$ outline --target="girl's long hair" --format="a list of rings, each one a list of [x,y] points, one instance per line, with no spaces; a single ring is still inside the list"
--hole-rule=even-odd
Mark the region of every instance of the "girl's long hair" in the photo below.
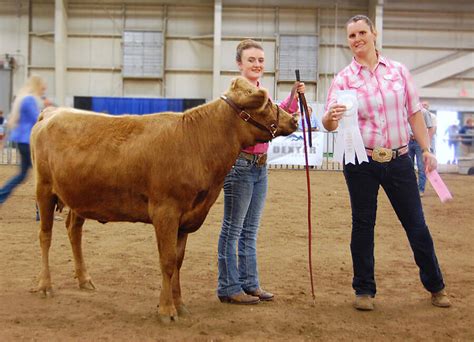
[[[25,96],[34,96],[36,99],[39,107],[41,108],[41,99],[42,91],[46,84],[44,80],[40,76],[36,75],[31,75],[23,87],[19,90],[17,95],[13,103],[12,110],[9,116],[7,124],[10,129],[16,128],[20,118],[20,114],[21,104]]]

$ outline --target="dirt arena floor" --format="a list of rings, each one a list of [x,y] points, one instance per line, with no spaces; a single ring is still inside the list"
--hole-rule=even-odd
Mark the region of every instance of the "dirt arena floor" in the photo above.
[[[188,239],[187,251],[181,275],[183,295],[191,314],[170,325],[160,324],[157,309],[161,280],[153,227],[143,224],[86,222],[83,241],[86,263],[97,288],[95,292],[80,291],[74,278],[72,254],[63,221],[55,221],[50,260],[55,297],[45,299],[29,291],[36,286],[40,265],[40,252],[35,219],[32,176],[0,209],[0,341],[337,341],[474,341],[474,228],[473,221],[474,177],[451,174],[441,175],[454,195],[454,201],[442,204],[429,186],[423,200],[427,222],[431,230],[453,307],[448,309],[434,308],[420,283],[417,270],[405,235],[383,192],[379,195],[379,207],[376,231],[376,275],[379,287],[374,312],[359,312],[352,308],[353,293],[351,287],[352,266],[349,250],[350,228],[350,205],[342,172],[311,172],[313,215],[313,263],[316,301],[312,300],[307,262],[306,183],[304,171],[271,170],[268,198],[259,234],[258,251],[260,275],[263,288],[275,293],[275,301],[251,306],[240,306],[220,303],[215,295],[217,272],[217,244],[223,207],[222,195],[211,210],[202,228]],[[13,166],[0,166],[0,184],[16,171]]]

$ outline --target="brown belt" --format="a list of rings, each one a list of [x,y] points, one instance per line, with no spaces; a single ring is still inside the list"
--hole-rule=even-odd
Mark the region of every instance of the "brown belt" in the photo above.
[[[404,146],[394,149],[390,149],[381,147],[371,148],[366,148],[367,154],[368,156],[372,157],[373,160],[381,163],[385,163],[397,158],[398,157],[408,153],[408,147],[409,146],[405,145]]]
[[[247,160],[252,162],[258,166],[262,166],[266,165],[267,158],[267,154],[266,153],[260,154],[253,154],[245,152],[240,152],[239,155],[239,157]]]

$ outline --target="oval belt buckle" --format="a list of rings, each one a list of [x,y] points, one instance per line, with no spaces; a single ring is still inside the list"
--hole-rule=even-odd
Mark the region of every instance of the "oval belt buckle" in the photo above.
[[[373,149],[372,155],[372,159],[378,162],[383,163],[389,162],[392,158],[392,150],[390,149],[385,148],[381,147],[377,147]]]

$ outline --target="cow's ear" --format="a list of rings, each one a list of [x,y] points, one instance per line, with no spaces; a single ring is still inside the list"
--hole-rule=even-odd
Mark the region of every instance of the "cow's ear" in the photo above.
[[[269,100],[269,96],[267,91],[263,89],[259,89],[259,92],[263,92],[262,93],[259,98],[261,101],[260,105],[257,110],[261,111],[262,110],[267,106]]]
[[[232,79],[230,87],[231,90],[234,90],[237,86],[238,78],[233,78],[235,79]]]
[[[241,76],[236,76],[238,77],[233,78],[231,82],[230,89],[233,90],[237,91],[240,90],[246,90],[246,89],[255,87],[245,78]]]

